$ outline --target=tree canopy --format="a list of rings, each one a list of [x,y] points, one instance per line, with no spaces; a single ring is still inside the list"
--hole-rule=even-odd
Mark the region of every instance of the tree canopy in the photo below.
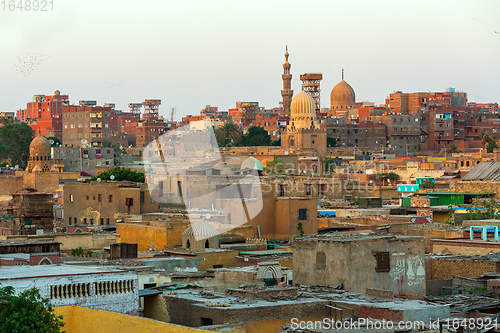
[[[276,159],[267,163],[266,167],[264,169],[265,173],[268,174],[285,174],[286,172],[284,165],[282,161],[278,159]]]
[[[448,146],[446,150],[448,151],[446,152],[452,154],[455,153],[459,153],[461,152],[457,144],[453,143],[452,144]]]
[[[484,130],[478,135],[479,139],[481,139],[482,140],[483,148],[485,147],[487,143],[493,140],[493,138],[490,132]]]
[[[490,140],[492,141],[489,141],[486,148],[488,153],[493,153],[494,151],[494,149],[499,148],[499,147],[496,141],[494,140]]]
[[[0,159],[9,159],[12,165],[24,166],[29,157],[29,146],[35,134],[31,127],[25,123],[16,123],[10,119],[2,119],[2,126],[0,128]]]
[[[221,126],[217,128],[215,128],[214,133],[219,147],[223,147],[238,146],[242,138],[242,134],[240,130],[238,125],[231,121],[228,121]]]
[[[104,180],[125,181],[140,182],[145,183],[145,176],[143,172],[135,171],[130,170],[132,169],[125,168],[121,168],[118,166],[115,167],[103,172],[98,175],[94,177],[90,178],[91,181],[99,179]],[[114,176],[114,179],[111,179],[111,176]]]
[[[388,180],[392,182],[392,181],[396,181],[400,179],[400,177],[397,173],[390,171],[392,172],[387,173],[383,173],[380,175],[380,179],[384,181],[384,180]]]
[[[53,146],[57,147],[61,145],[62,145],[62,143],[59,138],[52,136],[47,137],[45,138],[50,141],[51,140],[54,142],[50,145]]]
[[[14,290],[11,286],[0,287],[0,299],[7,302],[4,308],[0,313],[0,333],[37,333],[41,332],[48,333],[59,333],[64,324],[62,316],[56,316],[53,308],[48,299],[42,297],[39,290],[35,287],[27,289],[15,297]]]
[[[266,130],[262,127],[258,126],[250,126],[247,133],[243,136],[242,141],[242,146],[272,146],[272,140],[270,136]]]
[[[327,137],[327,147],[335,147],[337,146],[337,142],[336,138],[331,137]]]

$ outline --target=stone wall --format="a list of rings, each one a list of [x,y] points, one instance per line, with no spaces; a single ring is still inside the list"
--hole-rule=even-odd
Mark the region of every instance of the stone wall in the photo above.
[[[452,278],[451,274],[471,278],[476,278],[485,273],[494,272],[500,272],[500,263],[492,261],[469,258],[434,258],[426,259],[427,266],[426,275],[428,280],[439,280],[450,279]]]
[[[21,176],[5,176],[1,175],[0,178],[0,196],[9,196],[23,189],[23,177]]]
[[[440,253],[444,254],[465,255],[486,255],[490,253],[495,253],[500,252],[500,243],[496,242],[475,241],[465,240],[467,239],[458,240],[432,239],[431,242],[432,249],[432,253],[438,254]]]

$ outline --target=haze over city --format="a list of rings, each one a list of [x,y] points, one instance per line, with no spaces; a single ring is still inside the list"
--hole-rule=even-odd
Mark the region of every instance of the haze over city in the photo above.
[[[322,91],[322,107],[329,107],[329,92],[341,78],[341,68],[345,69],[345,79],[356,89],[356,101],[372,101],[380,105],[392,91],[443,91],[449,86],[468,93],[468,101],[493,102],[500,100],[498,89],[500,41],[499,1],[421,1],[417,3],[396,1],[321,1],[308,4],[302,1],[255,1],[242,3],[229,1],[70,1],[55,1],[51,12],[0,11],[0,40],[2,47],[0,58],[0,80],[2,87],[0,110],[13,111],[24,107],[34,94],[51,94],[56,88],[69,95],[71,103],[93,98],[101,105],[107,102],[116,103],[117,109],[127,110],[127,104],[150,98],[162,99],[160,114],[167,116],[172,107],[177,108],[176,119],[188,114],[196,114],[208,103],[224,111],[235,106],[236,101],[257,101],[265,108],[277,107],[281,100],[283,55],[288,44],[293,77],[292,86],[295,94],[300,91],[299,75],[306,72],[323,72]]]

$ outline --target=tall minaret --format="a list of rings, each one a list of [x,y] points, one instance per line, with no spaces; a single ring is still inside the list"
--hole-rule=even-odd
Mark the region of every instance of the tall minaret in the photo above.
[[[283,107],[284,111],[286,114],[290,114],[290,106],[293,94],[293,90],[291,90],[291,82],[292,76],[290,72],[291,65],[288,61],[289,54],[287,50],[287,46],[286,45],[285,60],[286,58],[284,65],[283,63],[284,73],[282,76],[283,84],[283,89],[281,93],[283,100]]]

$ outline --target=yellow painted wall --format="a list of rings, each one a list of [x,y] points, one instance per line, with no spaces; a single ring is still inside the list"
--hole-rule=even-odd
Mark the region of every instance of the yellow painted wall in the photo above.
[[[161,250],[166,246],[169,247],[175,247],[179,244],[182,244],[182,235],[185,230],[191,224],[188,222],[175,222],[168,224],[168,227],[143,224],[123,223],[117,223],[117,230],[116,232],[119,238],[118,242],[137,243],[138,245],[138,251],[146,251],[150,249]]]
[[[200,262],[200,271],[203,271],[207,269],[213,268],[214,265],[223,265],[223,268],[234,267],[235,265],[235,258],[239,253],[239,251],[222,251],[218,252],[206,252],[198,253],[196,257],[202,257],[206,259]]]
[[[161,333],[165,332],[174,333],[193,333],[210,332],[208,331],[191,328],[138,317],[100,310],[96,310],[75,306],[54,307],[56,315],[62,315],[65,323],[63,330],[69,333],[113,333],[136,332]]]

